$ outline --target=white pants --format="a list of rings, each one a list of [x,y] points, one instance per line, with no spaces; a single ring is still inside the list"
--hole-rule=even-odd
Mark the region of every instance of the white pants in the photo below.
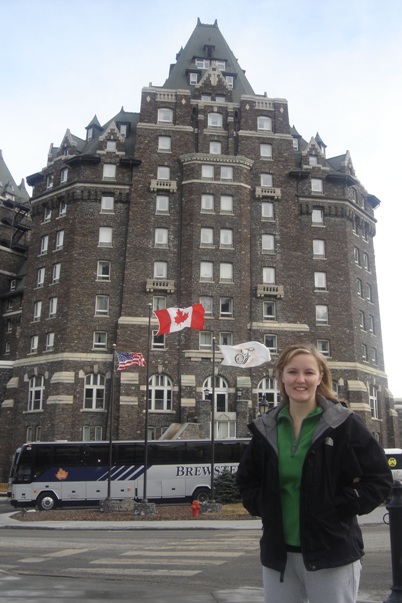
[[[280,573],[269,568],[263,567],[264,603],[356,603],[358,592],[361,568],[360,561],[339,567],[314,571],[307,571],[303,563],[302,554],[289,552],[283,582],[280,582]]]

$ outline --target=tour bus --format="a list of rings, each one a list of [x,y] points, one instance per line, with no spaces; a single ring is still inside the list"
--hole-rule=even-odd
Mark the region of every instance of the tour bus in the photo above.
[[[42,510],[49,510],[62,505],[73,505],[94,504],[107,497],[110,488],[110,497],[114,499],[128,498],[142,500],[144,487],[144,465],[145,445],[143,441],[119,441],[114,443],[102,442],[44,442],[26,443],[17,449],[11,468],[9,482],[9,496],[14,507],[37,507]],[[177,499],[197,499],[201,502],[209,501],[211,488],[211,440],[150,440],[147,446],[147,459],[146,486],[147,500],[162,501]],[[226,470],[235,473],[249,439],[220,439],[214,442],[214,478]]]
[[[402,448],[391,448],[384,450],[388,461],[389,467],[391,468],[394,481],[397,480],[402,481]]]

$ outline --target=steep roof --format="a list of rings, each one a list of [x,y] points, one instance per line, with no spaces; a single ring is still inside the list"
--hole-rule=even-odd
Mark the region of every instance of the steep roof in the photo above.
[[[29,196],[26,190],[24,180],[21,181],[20,185],[17,185],[13,177],[4,160],[3,155],[0,149],[0,196],[4,196],[8,194],[14,197],[17,202],[23,203],[27,203],[29,200]]]
[[[254,95],[254,92],[238,62],[223,36],[218,27],[217,21],[211,25],[201,23],[199,18],[197,24],[185,47],[180,50],[176,57],[177,62],[171,66],[171,70],[169,76],[165,82],[163,88],[175,90],[178,89],[187,89],[192,90],[195,88],[189,84],[188,74],[188,70],[195,69],[194,59],[197,58],[215,59],[222,60],[226,63],[224,73],[235,77],[235,83],[233,91],[233,98],[234,102],[238,102],[241,96],[245,94]]]

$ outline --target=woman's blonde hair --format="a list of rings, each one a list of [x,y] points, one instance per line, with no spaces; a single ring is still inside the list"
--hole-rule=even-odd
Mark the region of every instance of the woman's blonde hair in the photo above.
[[[285,366],[298,354],[310,354],[316,359],[322,379],[316,391],[328,399],[337,399],[332,387],[332,377],[325,358],[313,344],[291,344],[284,349],[281,353],[276,364],[276,375],[280,389],[280,391],[282,402],[288,402],[288,396],[286,392],[282,381],[282,377]]]

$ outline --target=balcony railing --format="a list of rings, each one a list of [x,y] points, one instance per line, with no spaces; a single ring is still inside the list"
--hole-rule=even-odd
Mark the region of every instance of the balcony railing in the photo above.
[[[152,179],[150,185],[150,189],[153,193],[155,191],[162,190],[170,192],[176,192],[177,190],[177,181],[173,180],[156,179]]]
[[[273,198],[277,199],[281,198],[281,189],[279,188],[270,187],[266,186],[257,186],[255,192],[256,197],[259,198],[267,197],[268,198]]]
[[[283,298],[284,294],[284,288],[282,285],[266,284],[257,284],[257,297],[270,297]]]
[[[175,280],[159,279],[147,279],[146,284],[146,291],[149,292],[160,291],[164,291],[168,293],[175,293]]]

